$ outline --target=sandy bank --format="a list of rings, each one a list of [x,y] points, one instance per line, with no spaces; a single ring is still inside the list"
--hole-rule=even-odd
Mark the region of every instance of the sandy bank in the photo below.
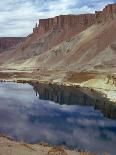
[[[74,150],[73,151],[66,148],[60,147],[50,146],[47,144],[42,143],[40,144],[29,144],[22,142],[17,142],[5,136],[0,136],[0,155],[98,155],[94,153],[80,151]],[[108,154],[103,154],[106,155]]]

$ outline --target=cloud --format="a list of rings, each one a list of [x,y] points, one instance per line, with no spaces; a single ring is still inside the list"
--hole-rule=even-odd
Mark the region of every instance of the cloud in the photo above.
[[[116,0],[85,0],[87,1],[83,0],[3,0],[5,1],[0,1],[0,36],[25,36],[32,32],[32,28],[36,25],[35,24],[40,18],[44,18],[53,17],[57,15],[64,14],[75,14],[86,13],[90,12],[91,13],[97,10],[101,9],[107,4],[116,2]]]

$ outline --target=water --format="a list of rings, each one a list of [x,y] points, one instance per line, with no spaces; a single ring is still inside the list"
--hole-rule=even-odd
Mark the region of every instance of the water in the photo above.
[[[116,121],[105,118],[100,111],[96,110],[96,112],[93,107],[88,106],[66,105],[61,105],[51,101],[45,100],[40,100],[38,95],[37,97],[34,90],[32,86],[27,84],[7,83],[0,83],[0,133],[4,133],[13,137],[17,140],[22,140],[30,143],[34,143],[43,141],[52,144],[65,145],[73,148],[75,147],[80,149],[89,150],[97,152],[108,152],[112,155],[116,155]]]

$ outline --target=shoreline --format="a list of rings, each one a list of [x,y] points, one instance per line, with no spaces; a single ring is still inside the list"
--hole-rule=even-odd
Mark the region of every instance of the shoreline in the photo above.
[[[59,146],[51,145],[47,143],[42,142],[34,144],[30,144],[22,141],[16,141],[12,138],[8,136],[0,134],[0,153],[3,155],[16,155],[18,151],[18,154],[25,155],[100,155],[100,154],[94,152],[79,150],[81,149],[74,149],[72,150],[64,146]],[[103,153],[102,155],[110,155],[107,153]]]
[[[12,73],[12,75],[13,77],[1,78],[1,75],[0,78],[0,82],[10,82],[23,83],[27,83],[33,86],[38,87],[38,85],[49,85],[58,87],[58,88],[60,92],[60,88],[64,87],[66,91],[67,88],[75,89],[75,91],[81,91],[82,96],[84,95],[85,97],[85,94],[88,99],[88,97],[91,98],[87,101],[94,103],[91,103],[92,107],[93,105],[95,109],[99,109],[104,115],[105,117],[113,119],[116,119],[116,102],[111,100],[112,99],[108,98],[106,94],[104,93],[105,89],[103,90],[102,88],[98,89],[92,87],[88,87],[85,85],[80,84],[76,83],[66,82],[61,82],[47,81],[43,80],[35,79],[31,77],[32,78],[16,77],[14,79],[14,73]],[[82,105],[84,104],[82,103],[81,103]],[[115,91],[116,93],[116,90]]]
[[[12,79],[8,78],[10,79],[5,80],[7,79],[1,80],[0,78],[0,82],[10,82],[23,83],[27,83],[33,86],[38,87],[39,85],[48,86],[57,86],[55,87],[60,88],[59,90],[60,92],[60,90],[63,86],[65,90],[68,88],[75,89],[76,92],[81,91],[80,95],[84,96],[81,98],[85,98],[90,102],[89,105],[90,105],[94,107],[94,108],[99,110],[103,113],[105,117],[112,119],[116,119],[116,106],[115,102],[112,101],[108,98],[107,98],[105,94],[100,91],[98,91],[92,88],[82,86],[69,83],[68,84],[66,83],[50,82],[46,81],[42,81],[31,79],[23,79],[25,78],[21,79],[21,78],[16,79]],[[83,105],[83,102],[85,102],[87,103],[84,105],[88,105],[87,102],[88,101],[85,101],[85,99],[82,100],[80,105]],[[61,102],[59,101],[61,100],[57,101],[57,102]],[[55,101],[54,99],[53,101]],[[78,96],[78,93],[77,94]]]
[[[81,90],[84,89],[88,92],[88,91],[93,93],[92,94],[90,93],[89,95],[94,97],[94,93],[98,93],[99,95],[99,92],[91,88],[83,87],[79,86],[81,85],[77,85],[71,84],[54,82],[44,81],[38,80],[30,78],[31,79],[21,78],[10,78],[4,79],[6,78],[2,79],[0,77],[0,82],[11,82],[22,83],[26,83],[37,86],[40,84],[41,85],[47,86],[48,85],[59,87],[72,88]],[[49,144],[43,143],[42,145],[44,144],[48,146],[44,146],[40,147],[40,146],[40,144],[28,144],[23,142],[26,147],[26,149],[30,147],[34,148],[33,147],[33,145],[35,149],[35,146],[38,151],[38,149],[36,145],[39,145],[39,146],[38,146],[40,150],[44,150],[44,149],[48,151],[48,152],[47,151],[45,155],[56,155],[54,154],[47,154],[49,152],[52,152],[50,150],[55,151],[57,152],[57,148],[59,151],[59,147],[61,152],[62,148],[62,147],[50,146]],[[64,151],[68,154],[60,154],[63,155],[96,155],[98,154],[87,152],[85,152],[79,149],[79,152],[76,152],[78,151],[68,149],[68,153],[67,153],[65,148],[63,147],[63,153]],[[13,139],[13,145],[11,144],[7,144],[10,145],[10,149],[14,150],[14,144],[17,143],[18,143],[19,147],[20,146],[20,142],[14,141]],[[31,155],[29,151],[27,154],[24,155],[26,155],[30,154]],[[3,154],[6,155],[13,155],[11,154]],[[100,93],[102,97],[103,95],[105,95]],[[110,101],[106,98],[110,103],[112,101]],[[100,108],[96,106],[95,108]],[[107,154],[102,154],[105,155],[109,155]],[[43,155],[45,154],[41,154],[39,155]],[[11,141],[7,143],[9,143],[12,141],[10,140]],[[1,140],[1,135],[0,138]],[[21,146],[22,148],[22,143]],[[7,137],[6,135],[5,137]],[[47,150],[49,149],[49,151]],[[34,155],[33,153],[32,155]]]

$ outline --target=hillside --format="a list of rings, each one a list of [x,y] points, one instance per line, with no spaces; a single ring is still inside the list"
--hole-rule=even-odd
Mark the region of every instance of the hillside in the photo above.
[[[36,69],[47,68],[56,70],[56,69],[68,71],[85,71],[89,70],[100,71],[109,71],[116,72],[116,65],[115,61],[116,57],[116,4],[112,4],[105,7],[104,11],[95,12],[95,14],[73,15],[58,16],[54,18],[40,20],[39,25],[36,25],[33,31],[33,34],[29,35],[21,45],[10,51],[0,54],[0,63],[2,66],[2,68],[19,69],[23,69],[25,70],[29,68],[32,69]]]
[[[39,20],[39,25],[36,24],[32,34],[28,35],[26,39],[21,43],[16,46],[12,49],[0,54],[0,70],[6,72],[16,72],[14,73],[13,77],[39,80],[45,81],[56,82],[79,84],[83,87],[89,87],[101,91],[106,94],[110,99],[116,100],[116,94],[115,90],[116,82],[116,3],[107,5],[102,11],[96,11],[95,14],[69,15],[65,15],[57,16],[53,18]],[[21,73],[19,77],[19,73],[15,73],[24,71],[25,73]]]
[[[33,28],[33,32],[26,37],[0,37],[0,59],[1,109],[1,120],[3,127],[0,128],[2,133],[8,134],[16,138],[15,140],[5,135],[0,134],[0,155],[52,155],[97,155],[97,153],[92,153],[87,150],[94,150],[94,146],[99,152],[105,148],[107,149],[107,143],[109,152],[115,152],[115,143],[114,139],[115,133],[115,122],[113,122],[116,117],[116,3],[104,6],[103,10],[85,14],[75,15],[71,14],[67,15],[62,15],[46,19],[39,19],[39,23]],[[26,131],[37,136],[44,141],[43,136],[49,144],[43,142],[35,144],[18,141],[18,139],[29,139],[30,134],[26,134]],[[73,140],[74,142],[74,150],[67,147],[68,143],[73,147]],[[29,24],[34,16],[27,18],[24,16],[26,21],[30,20]],[[26,11],[25,5],[23,6],[23,10],[25,15]],[[85,105],[86,107],[82,111],[80,107]],[[32,141],[36,140],[36,137],[32,136]],[[55,142],[61,146],[52,145]],[[31,9],[29,4],[27,0],[28,9]],[[22,17],[20,17],[18,21],[22,21]],[[17,6],[21,3],[20,2],[16,2]],[[54,133],[58,137],[53,137]],[[27,21],[25,24],[30,26]],[[93,139],[90,138],[93,133]],[[21,27],[20,23],[17,28]],[[40,134],[38,129],[40,126]],[[84,147],[84,151],[80,149]],[[27,11],[29,17],[30,13]],[[15,19],[14,17],[13,22],[14,24]],[[18,119],[11,119],[16,117]],[[45,128],[44,132],[41,131]],[[77,140],[72,137],[73,135]],[[13,17],[18,15],[17,13]],[[104,155],[108,155],[106,152]],[[54,121],[57,125],[55,126]],[[27,85],[27,87],[22,87]],[[69,123],[69,125],[64,125]],[[60,132],[62,130],[65,132]]]

